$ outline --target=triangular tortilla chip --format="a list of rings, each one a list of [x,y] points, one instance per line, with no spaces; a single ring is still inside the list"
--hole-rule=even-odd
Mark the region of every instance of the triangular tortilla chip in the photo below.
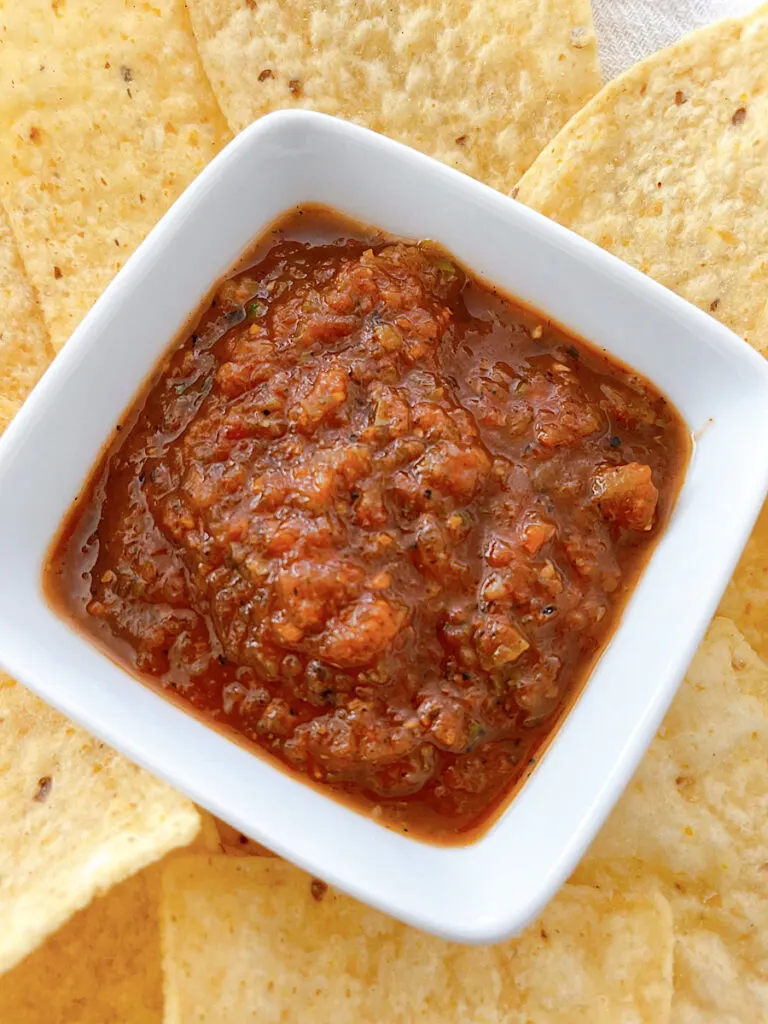
[[[0,675],[0,972],[8,970],[92,899],[174,848],[189,843],[200,829],[200,818],[193,804],[76,727],[16,683]]]
[[[519,184],[519,199],[614,253],[706,310],[710,311],[759,350],[768,352],[768,5],[747,17],[724,21],[701,30],[636,66],[604,88],[566,127],[543,152]]]
[[[106,3],[95,0],[24,0],[0,0],[2,23],[2,57],[0,65],[0,190],[31,284],[37,291],[55,348],[59,348],[113,276],[177,196],[227,141],[229,133],[201,67],[183,0],[166,0],[162,3]]]
[[[551,137],[601,86],[589,0],[513,0],[501,5],[491,0],[455,0],[445,5],[432,0],[369,0],[364,5],[351,0],[187,0],[204,66],[232,129],[236,132],[269,111],[285,108],[307,108],[347,118],[412,146],[500,189],[510,189]]]
[[[163,1003],[158,912],[159,874],[154,866],[118,885],[80,911],[61,929],[10,972],[0,977],[0,1020],[8,1024],[163,1024]]]

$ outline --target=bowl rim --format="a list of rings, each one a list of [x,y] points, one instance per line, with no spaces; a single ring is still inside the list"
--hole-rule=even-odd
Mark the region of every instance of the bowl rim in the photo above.
[[[169,762],[170,751],[179,756],[185,743],[197,743],[213,761],[224,756],[221,745],[206,741],[214,735],[231,746],[229,741],[182,710],[177,725],[185,740],[174,740],[165,751],[150,748],[162,738],[153,732],[140,743],[136,736],[124,734],[106,705],[99,705],[95,689],[79,696],[70,683],[58,688],[54,679],[55,655],[44,670],[41,653],[31,660],[11,635],[25,614],[0,605],[0,662],[30,688],[71,717],[208,808],[284,856],[348,892],[426,930],[464,942],[477,943],[499,940],[524,927],[562,884],[624,788],[671,701],[734,566],[768,489],[768,445],[749,454],[756,477],[745,489],[730,542],[723,547],[709,591],[667,660],[665,680],[646,698],[643,715],[617,764],[583,805],[580,826],[556,853],[546,852],[546,834],[540,840],[545,861],[529,888],[518,886],[514,893],[502,889],[495,903],[486,884],[483,909],[473,911],[470,876],[515,858],[498,828],[535,789],[552,750],[575,716],[572,708],[537,769],[490,828],[477,841],[466,847],[438,847],[393,834],[366,819],[374,831],[364,830],[344,815],[362,816],[300,782],[293,782],[306,796],[283,786],[312,827],[321,828],[326,815],[339,830],[338,837],[323,835],[324,857],[314,850],[309,828],[276,829],[256,824],[242,814],[243,799],[236,814],[229,811],[226,794],[201,789],[200,778],[182,778]],[[306,111],[281,111],[257,120],[226,147],[177,200],[107,288],[0,439],[0,530],[8,519],[11,502],[2,500],[3,480],[21,479],[20,461],[58,402],[63,404],[75,381],[89,376],[89,357],[114,328],[116,311],[135,301],[191,222],[205,223],[211,196],[225,188],[232,169],[256,158],[252,155],[269,142],[295,155],[303,147],[347,147],[345,154],[368,163],[384,157],[401,167],[405,179],[430,181],[430,188],[444,189],[453,202],[472,199],[498,212],[511,232],[524,231],[560,252],[567,263],[600,281],[603,288],[631,291],[658,314],[701,335],[703,348],[739,366],[768,400],[768,363],[717,321],[608,253],[508,197],[394,141],[338,119]],[[409,893],[410,904],[364,875],[329,862],[327,850],[351,843],[374,858],[381,873],[385,857],[397,857],[416,873],[418,883]],[[145,697],[135,702],[147,710],[169,702],[145,689],[127,670],[115,667]],[[444,900],[445,887],[466,884],[467,902]],[[631,599],[613,637],[632,629]],[[48,637],[57,656],[63,634],[50,623]],[[240,748],[240,756],[226,755],[232,767],[255,755]],[[0,578],[0,592],[8,592],[12,581]],[[119,420],[125,406],[114,406],[114,421]],[[768,437],[768,412],[759,429]],[[196,309],[200,297],[192,296],[189,311]],[[689,465],[681,491],[681,498],[692,470]],[[155,364],[171,342],[155,354]],[[473,272],[472,263],[455,254]],[[651,560],[660,556],[660,541]],[[37,459],[46,457],[38,445]]]

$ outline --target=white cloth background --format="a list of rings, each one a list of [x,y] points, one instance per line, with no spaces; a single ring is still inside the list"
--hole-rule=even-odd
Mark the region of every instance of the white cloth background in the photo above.
[[[601,63],[604,80],[608,81],[643,58],[668,45],[697,28],[725,17],[742,15],[756,8],[762,0],[592,0],[596,28],[598,36]]]

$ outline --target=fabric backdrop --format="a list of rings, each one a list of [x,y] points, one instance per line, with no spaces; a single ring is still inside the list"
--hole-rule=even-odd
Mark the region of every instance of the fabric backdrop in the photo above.
[[[694,29],[728,16],[742,15],[756,8],[762,0],[592,0],[603,75],[606,82],[648,55],[674,42]]]

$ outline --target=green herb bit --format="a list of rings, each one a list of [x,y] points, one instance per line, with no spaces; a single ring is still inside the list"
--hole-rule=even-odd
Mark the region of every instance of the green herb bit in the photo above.
[[[248,320],[254,320],[263,318],[266,315],[268,308],[266,304],[258,300],[254,300],[245,305],[246,315]]]

